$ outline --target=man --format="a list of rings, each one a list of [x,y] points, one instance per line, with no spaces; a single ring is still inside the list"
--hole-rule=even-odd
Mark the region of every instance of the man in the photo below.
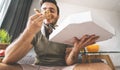
[[[73,46],[71,50],[71,47],[69,45],[57,43],[56,42],[52,42],[48,40],[50,32],[52,32],[57,21],[59,17],[59,9],[55,0],[43,0],[41,3],[41,13],[39,12],[35,12],[37,13],[30,17],[27,25],[25,29],[21,35],[19,36],[17,40],[10,44],[8,48],[7,48],[5,53],[5,57],[0,65],[0,70],[111,70],[108,65],[107,65],[103,63],[84,64],[76,64],[77,62],[78,55],[81,48],[83,48],[88,45],[95,43],[95,42],[98,38],[98,36],[94,35],[84,35],[81,39],[75,38],[74,46]],[[26,55],[31,48],[33,48],[34,47],[36,55],[37,53],[36,59],[34,65],[18,64],[16,64],[22,57]],[[45,16],[43,12],[47,11],[45,10],[49,10],[50,12],[51,18],[49,19]]]

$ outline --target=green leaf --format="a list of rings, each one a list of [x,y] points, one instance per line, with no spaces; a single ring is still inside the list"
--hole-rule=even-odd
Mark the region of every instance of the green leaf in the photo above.
[[[0,43],[10,43],[11,37],[12,36],[9,36],[8,32],[6,30],[2,29],[0,29]]]

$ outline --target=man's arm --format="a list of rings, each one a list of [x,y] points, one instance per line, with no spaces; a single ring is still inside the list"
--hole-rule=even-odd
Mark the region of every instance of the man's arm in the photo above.
[[[5,56],[2,62],[5,63],[9,64],[9,63],[14,63],[17,62],[18,60],[21,59],[24,55],[26,55],[28,51],[33,47],[31,46],[30,42],[32,39],[33,36],[32,35],[30,35],[30,33],[26,30],[20,36],[17,40],[10,44],[6,50],[6,52],[5,52]],[[31,40],[30,39],[31,39]]]
[[[76,49],[74,48],[70,48],[68,49],[67,47],[66,51],[66,55],[65,60],[66,58],[66,63],[67,65],[71,65],[77,62],[78,58],[79,51],[78,53],[77,49],[78,51],[77,47]]]
[[[93,35],[85,35],[80,39],[75,38],[74,46],[71,50],[71,51],[68,52],[66,48],[66,50],[67,54],[66,52],[66,57],[65,60],[66,58],[66,63],[67,65],[71,65],[77,62],[78,58],[78,57],[80,50],[81,49],[88,45],[92,44],[96,43],[94,42],[100,37]]]
[[[14,42],[10,44],[6,50],[4,60],[3,58],[2,62],[7,64],[11,64],[15,63],[19,60],[25,55],[26,55],[28,51],[32,48],[31,42],[33,39],[36,33],[41,29],[43,18],[42,14],[38,13],[40,14],[36,14],[30,17],[29,20],[29,21],[25,29],[22,34],[18,37],[18,39],[14,41]]]

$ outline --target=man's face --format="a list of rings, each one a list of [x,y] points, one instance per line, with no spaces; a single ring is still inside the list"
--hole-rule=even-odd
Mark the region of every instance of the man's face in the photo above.
[[[55,24],[56,23],[59,17],[59,15],[57,13],[57,8],[54,4],[49,2],[46,2],[42,4],[41,8],[41,12],[43,12],[47,10],[49,10],[52,16],[52,18],[50,20],[46,19],[44,19],[44,23],[47,24],[52,24],[50,23]]]

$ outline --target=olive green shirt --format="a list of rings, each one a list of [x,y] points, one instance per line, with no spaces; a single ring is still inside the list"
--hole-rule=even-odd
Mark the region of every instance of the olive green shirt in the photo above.
[[[36,57],[35,63],[36,65],[51,66],[63,66],[64,65],[65,66],[66,65],[65,58],[65,54],[66,48],[69,46],[65,44],[62,44],[54,42],[48,40],[41,31],[39,32],[38,32],[34,39],[32,43],[34,47],[35,52],[37,56]]]

